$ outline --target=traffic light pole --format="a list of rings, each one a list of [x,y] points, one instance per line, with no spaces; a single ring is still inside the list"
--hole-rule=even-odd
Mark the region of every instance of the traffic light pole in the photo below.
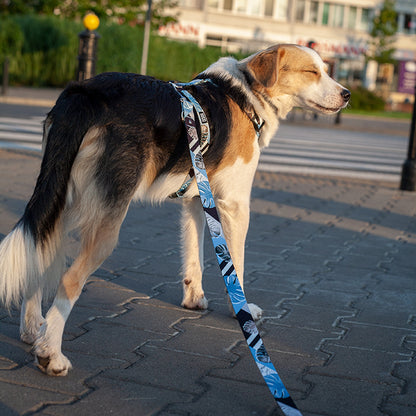
[[[412,191],[416,191],[416,84],[415,86],[415,92],[412,117],[410,130],[408,150],[407,158],[404,163],[402,167],[402,174],[400,188],[401,190]]]

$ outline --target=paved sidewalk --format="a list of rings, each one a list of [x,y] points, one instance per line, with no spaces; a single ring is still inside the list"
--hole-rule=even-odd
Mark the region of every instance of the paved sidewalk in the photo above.
[[[304,416],[415,416],[416,410],[416,193],[402,192],[390,184],[258,173],[253,190],[251,224],[247,242],[246,268],[247,298],[264,308],[265,314],[260,326],[264,342],[284,382]],[[182,310],[178,232],[180,203],[167,202],[159,208],[132,205],[122,228],[119,245],[113,254],[89,281],[66,326],[62,351],[72,360],[74,368],[65,379],[44,376],[33,364],[30,347],[19,341],[18,312],[0,309],[0,415],[87,416],[102,415],[215,416],[221,415],[258,416],[281,415],[254,364],[235,320],[230,316],[219,270],[207,240],[205,287],[210,302],[208,312]],[[19,218],[32,191],[40,162],[39,155],[0,151],[0,239],[5,235]]]
[[[42,88],[20,87],[8,87],[6,95],[0,95],[0,103],[5,103],[21,105],[27,105],[40,106],[51,107],[53,106],[62,90],[61,88]]]

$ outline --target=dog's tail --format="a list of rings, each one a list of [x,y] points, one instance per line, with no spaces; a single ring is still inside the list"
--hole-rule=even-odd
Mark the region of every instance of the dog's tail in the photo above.
[[[44,126],[43,142],[44,154],[38,179],[32,196],[26,207],[23,215],[14,228],[3,240],[0,245],[0,300],[6,307],[19,303],[21,297],[30,296],[39,287],[44,287],[51,272],[56,271],[57,261],[61,270],[64,265],[64,257],[58,255],[61,244],[63,227],[62,214],[66,204],[68,187],[72,167],[84,136],[88,130],[100,106],[99,100],[83,84],[75,83],[65,89],[58,99],[56,104],[47,117]]]

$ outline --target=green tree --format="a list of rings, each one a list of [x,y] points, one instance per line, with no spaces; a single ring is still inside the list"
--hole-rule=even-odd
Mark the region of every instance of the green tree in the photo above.
[[[0,19],[0,65],[5,57],[9,57],[21,52],[24,42],[24,35],[21,29],[17,23],[11,20],[7,19]]]
[[[370,33],[371,39],[370,43],[371,45],[370,53],[368,57],[380,63],[394,63],[393,54],[395,50],[393,45],[395,41],[395,35],[397,31],[397,13],[395,9],[395,0],[385,0],[381,8],[376,14],[373,19]]]
[[[0,13],[4,15],[9,14],[41,14],[50,15],[52,14],[72,19],[79,19],[89,12],[93,12],[101,19],[110,19],[120,23],[139,24],[143,22],[147,7],[147,0],[74,0],[70,1],[48,0],[0,0]],[[167,22],[176,20],[176,16],[167,15],[164,11],[175,6],[177,4],[176,0],[153,0],[153,23],[156,27]]]
[[[55,8],[59,5],[60,1],[58,0],[0,0],[0,11],[2,15],[9,14],[20,14],[39,13],[52,14]]]

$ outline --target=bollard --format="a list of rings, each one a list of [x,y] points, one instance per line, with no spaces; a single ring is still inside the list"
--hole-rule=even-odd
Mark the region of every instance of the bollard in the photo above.
[[[100,38],[99,34],[95,30],[99,25],[99,18],[94,14],[91,13],[84,16],[83,23],[86,29],[78,35],[80,40],[79,43],[78,59],[79,63],[78,68],[77,80],[82,81],[92,77],[95,75],[95,65],[98,39]]]
[[[415,87],[415,92],[412,117],[410,130],[408,150],[407,158],[402,167],[402,174],[400,188],[401,190],[412,191],[416,191],[416,84]]]
[[[2,87],[2,95],[5,96],[7,95],[9,82],[9,61],[8,57],[6,57],[3,64],[3,68]]]
[[[148,0],[148,6],[146,14],[145,25],[143,45],[141,65],[141,69],[140,73],[143,75],[146,75],[147,71],[148,51],[149,47],[150,33],[151,22],[152,12],[152,0]]]
[[[341,109],[336,115],[335,119],[334,124],[341,124]]]

